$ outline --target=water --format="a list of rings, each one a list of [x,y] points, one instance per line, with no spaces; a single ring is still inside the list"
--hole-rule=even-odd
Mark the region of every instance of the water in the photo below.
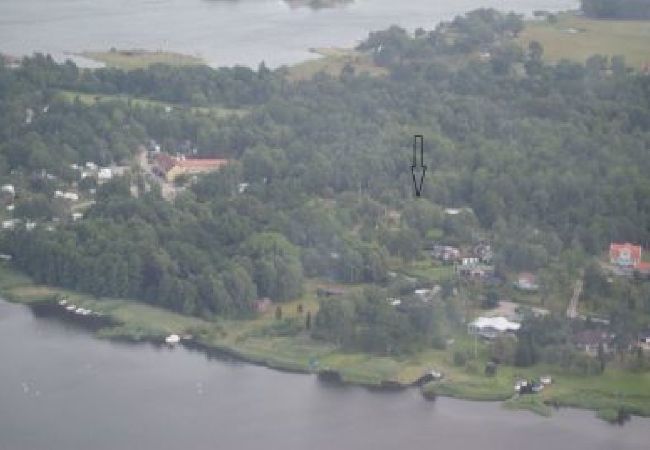
[[[606,424],[587,411],[561,410],[550,420],[530,413],[505,411],[496,403],[479,403],[440,398],[434,402],[426,402],[415,389],[388,393],[373,392],[357,387],[335,387],[319,382],[314,376],[290,374],[234,361],[207,359],[203,354],[182,349],[156,348],[149,345],[120,344],[96,339],[86,331],[53,319],[34,317],[28,308],[0,301],[0,450],[173,449],[314,449],[393,450],[397,448],[416,448],[526,450],[570,449],[578,450],[647,449],[650,438],[650,420],[634,418],[623,427]]]
[[[129,49],[168,50],[202,57],[212,65],[256,65],[263,60],[271,66],[294,63],[315,56],[307,51],[311,47],[348,47],[365,38],[370,30],[384,29],[393,23],[410,29],[418,27],[432,28],[439,22],[479,7],[492,7],[502,10],[529,14],[535,9],[564,10],[577,7],[579,0],[407,0],[358,0],[339,8],[319,10],[304,8],[292,9],[280,0],[0,0],[0,51],[15,55],[30,54],[35,51],[50,53],[61,59],[72,53],[88,50]]]

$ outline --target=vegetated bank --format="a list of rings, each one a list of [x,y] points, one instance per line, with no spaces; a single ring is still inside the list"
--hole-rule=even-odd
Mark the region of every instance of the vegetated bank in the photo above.
[[[168,51],[153,51],[133,49],[129,50],[122,50],[113,48],[107,51],[87,51],[80,53],[83,57],[104,63],[108,67],[126,70],[143,69],[155,64],[163,64],[175,66],[189,66],[204,65],[205,63],[202,59],[197,57]]]
[[[438,395],[477,401],[504,401],[504,407],[511,409],[522,409],[546,416],[550,415],[552,407],[564,406],[597,410],[600,418],[610,421],[618,421],[630,414],[650,416],[647,375],[632,375],[613,370],[607,371],[604,375],[588,377],[567,374],[555,367],[516,368],[507,366],[500,366],[495,376],[486,376],[482,371],[487,357],[482,344],[480,358],[464,366],[459,366],[452,353],[444,351],[425,351],[402,357],[382,357],[343,351],[338,347],[314,341],[304,334],[289,336],[270,336],[265,333],[277,323],[274,313],[252,320],[241,321],[221,320],[214,322],[185,316],[129,300],[98,298],[57,288],[36,285],[30,279],[4,265],[0,270],[0,291],[3,297],[11,301],[37,307],[46,304],[56,307],[61,299],[67,299],[67,304],[89,309],[111,318],[111,326],[97,327],[82,317],[76,317],[62,306],[55,315],[60,319],[72,320],[93,330],[101,338],[163,344],[167,334],[178,333],[187,338],[184,342],[185,347],[217,356],[227,356],[279,370],[303,373],[319,373],[336,375],[322,378],[379,389],[405,388],[414,385],[418,378],[434,367],[444,374],[444,380],[427,383],[422,389],[423,396],[433,399]],[[539,377],[543,373],[552,373],[556,383],[541,394],[514,396],[513,385],[515,379]],[[301,316],[297,311],[291,312],[291,308],[303,305],[303,313],[317,309],[316,301],[307,297],[283,306],[291,318]]]

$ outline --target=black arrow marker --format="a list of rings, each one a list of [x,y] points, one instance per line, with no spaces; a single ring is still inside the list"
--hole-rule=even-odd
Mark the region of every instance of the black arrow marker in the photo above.
[[[416,196],[419,197],[421,196],[422,187],[427,167],[424,163],[423,156],[423,135],[414,135],[413,148],[413,159],[411,168],[415,192]],[[420,161],[419,167],[418,164],[417,152],[418,147],[419,145]],[[418,182],[418,176],[419,178],[419,185]]]

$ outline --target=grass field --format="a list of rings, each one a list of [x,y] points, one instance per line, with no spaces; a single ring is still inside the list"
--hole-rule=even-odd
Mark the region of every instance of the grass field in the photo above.
[[[205,64],[203,60],[197,57],[172,52],[160,51],[130,50],[112,50],[106,51],[84,51],[81,56],[101,62],[108,66],[125,70],[131,70],[145,68],[153,64],[164,64],[176,66],[201,65]]]
[[[425,259],[426,260],[415,261],[409,264],[399,263],[399,267],[393,267],[394,270],[399,271],[405,275],[416,278],[420,280],[431,282],[439,282],[448,280],[454,277],[454,267],[450,265],[442,265],[432,262],[431,260]]]
[[[366,73],[372,76],[382,76],[387,74],[387,70],[374,64],[371,56],[367,54],[352,49],[330,48],[311,49],[312,52],[321,56],[320,58],[309,60],[295,65],[288,68],[288,78],[293,81],[311,79],[316,73],[323,72],[334,77],[338,77],[346,64],[350,64],[355,70],[356,74]]]
[[[585,18],[569,13],[558,14],[558,22],[554,24],[547,22],[528,22],[524,30],[518,39],[526,48],[529,42],[536,40],[540,42],[544,48],[544,58],[551,62],[556,62],[564,58],[571,60],[583,62],[590,56],[597,54],[610,56],[615,55],[624,55],[627,65],[638,69],[650,61],[650,21],[630,21],[598,20]]]
[[[168,108],[184,110],[189,110],[196,114],[207,115],[218,118],[224,118],[233,116],[238,117],[243,117],[250,113],[250,110],[239,108],[228,108],[215,106],[203,107],[188,106],[169,103],[154,100],[123,95],[95,94],[64,90],[59,90],[58,93],[64,100],[71,102],[77,100],[87,105],[91,105],[104,102],[113,102],[117,101],[126,103],[135,107]]]
[[[394,381],[404,384],[411,384],[427,371],[434,369],[444,373],[444,381],[427,384],[425,391],[439,395],[474,400],[507,401],[504,407],[530,410],[546,416],[550,410],[546,405],[569,406],[600,411],[601,418],[610,418],[622,408],[633,414],[650,416],[650,373],[631,373],[609,367],[603,375],[585,376],[567,374],[554,367],[540,366],[525,368],[499,366],[496,376],[488,377],[483,373],[487,358],[487,346],[479,341],[475,342],[461,330],[457,330],[450,350],[428,349],[401,357],[382,357],[356,352],[344,352],[333,344],[312,340],[307,332],[303,331],[294,336],[272,336],[259,333],[276,322],[274,308],[252,320],[207,320],[186,316],[127,299],[98,298],[58,288],[36,285],[28,278],[4,264],[0,264],[0,291],[5,298],[14,302],[27,304],[54,300],[55,296],[66,296],[69,303],[106,314],[121,324],[113,328],[103,328],[98,332],[101,337],[162,341],[163,336],[173,333],[194,335],[199,343],[209,348],[226,351],[247,360],[281,369],[303,371],[330,369],[338,371],[346,382],[369,385],[378,385],[383,381]],[[308,280],[303,298],[282,304],[283,318],[295,319],[300,324],[308,311],[314,316],[319,306],[315,293],[320,280]],[[519,378],[533,379],[546,374],[553,376],[554,383],[534,398],[513,399],[513,382]],[[455,366],[453,360],[453,350],[460,350],[470,355],[467,365]],[[303,305],[303,313],[298,312],[298,304]],[[477,351],[474,359],[474,344]]]

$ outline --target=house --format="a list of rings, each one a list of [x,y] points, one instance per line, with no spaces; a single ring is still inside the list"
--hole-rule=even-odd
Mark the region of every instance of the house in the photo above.
[[[479,258],[481,262],[489,264],[493,258],[493,252],[490,244],[479,244],[474,247],[473,252],[474,255]]]
[[[265,297],[259,299],[254,302],[253,307],[255,312],[260,313],[264,313],[270,310],[271,306],[272,306],[272,302],[269,298]]]
[[[479,317],[468,325],[468,333],[472,335],[479,336],[489,339],[493,339],[502,334],[515,333],[521,326],[521,324],[513,321],[511,321],[504,317],[499,316],[497,317]]]
[[[71,201],[78,201],[79,197],[77,193],[71,192],[63,192],[57,189],[54,193],[54,197],[56,198],[60,198]]]
[[[488,266],[476,265],[468,266],[470,265],[463,265],[457,268],[458,274],[466,278],[473,280],[483,280],[487,278],[492,272],[492,268]]]
[[[649,329],[639,333],[638,337],[637,344],[642,350],[647,352],[650,351],[650,329]]]
[[[461,260],[461,265],[466,267],[478,265],[480,261],[478,257],[463,257]]]
[[[452,262],[458,260],[460,257],[460,251],[458,248],[446,245],[434,245],[431,250],[431,254],[433,258],[446,262]]]
[[[105,167],[99,169],[97,173],[97,177],[99,182],[107,181],[111,179],[112,179],[113,175],[111,168]]]
[[[594,329],[589,330],[584,330],[579,332],[574,335],[572,340],[575,346],[581,350],[592,356],[597,356],[598,350],[601,345],[605,353],[610,353],[613,349],[613,342],[615,335],[602,330]]]
[[[5,229],[14,229],[17,223],[18,225],[19,221],[18,219],[10,219],[8,220],[4,220],[2,223],[2,228]]]
[[[619,267],[632,268],[641,262],[642,250],[641,246],[635,245],[628,243],[618,244],[620,243],[611,243],[610,246],[609,253],[610,263]]]
[[[5,204],[9,204],[13,203],[15,196],[15,189],[13,185],[11,184],[7,184],[3,185],[0,191],[1,196],[2,200]]]
[[[524,272],[519,274],[517,281],[514,284],[515,287],[520,290],[530,292],[534,292],[538,290],[539,286],[537,283],[537,279],[535,275],[528,272]]]
[[[178,177],[184,175],[195,175],[217,171],[230,162],[226,159],[210,159],[188,158],[184,156],[177,157],[173,157],[165,153],[157,153],[154,157],[154,172],[165,179],[169,182],[173,182]]]

